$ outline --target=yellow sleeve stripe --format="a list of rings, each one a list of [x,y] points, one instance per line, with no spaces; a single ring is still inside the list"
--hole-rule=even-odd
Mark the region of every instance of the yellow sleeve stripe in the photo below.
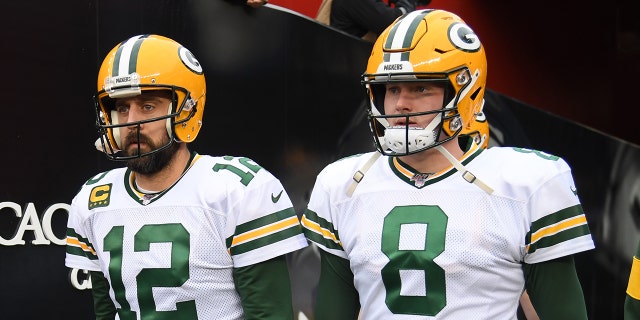
[[[88,252],[96,256],[96,252],[89,246],[85,243],[84,242],[80,242],[77,238],[71,237],[67,236],[69,237],[66,237],[66,244],[70,246],[77,247],[81,248],[83,251]]]
[[[562,231],[570,229],[579,225],[587,224],[586,216],[583,214],[578,216],[565,220],[553,225],[543,228],[536,232],[532,235],[530,243],[534,243],[540,239],[544,237],[552,235]]]
[[[317,223],[306,218],[306,214],[302,218],[302,225],[306,228],[313,231],[318,234],[322,235],[325,239],[331,240],[335,243],[341,246],[342,246],[341,242],[338,240],[334,233],[333,233],[329,230],[325,228],[323,228]]]
[[[299,223],[297,216],[291,216],[291,217],[263,227],[240,234],[234,237],[231,245],[233,246],[257,239],[267,235],[271,234],[293,227],[297,226]]]
[[[634,256],[631,270],[628,285],[626,292],[629,296],[637,300],[640,300],[640,260]]]

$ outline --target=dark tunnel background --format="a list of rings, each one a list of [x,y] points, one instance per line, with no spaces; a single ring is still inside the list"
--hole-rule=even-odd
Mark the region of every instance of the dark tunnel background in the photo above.
[[[2,2],[5,18],[0,21],[3,38],[3,92],[5,110],[1,121],[0,220],[0,303],[5,319],[57,318],[62,319],[90,318],[92,314],[90,290],[79,290],[71,284],[87,285],[85,273],[64,268],[64,240],[68,205],[83,182],[97,173],[117,166],[92,147],[97,137],[92,100],[98,69],[103,57],[117,43],[135,34],[154,33],[170,36],[192,50],[204,66],[208,93],[203,129],[191,148],[203,154],[247,156],[280,178],[301,214],[318,171],[326,164],[341,157],[372,149],[372,142],[364,116],[365,93],[359,80],[372,45],[325,26],[306,17],[273,5],[251,10],[240,2],[201,0],[127,0],[50,2],[27,0]],[[556,91],[543,87],[516,87],[523,70],[500,70],[499,63],[521,59],[528,66],[544,65],[548,50],[533,58],[501,55],[489,63],[489,85],[485,110],[491,126],[491,145],[510,145],[533,148],[561,156],[571,164],[597,248],[575,256],[591,319],[622,319],[622,308],[631,260],[640,236],[640,133],[593,128],[587,116],[628,127],[640,115],[627,86],[635,78],[637,62],[629,68],[628,81],[614,87],[609,81],[618,74],[617,64],[635,60],[632,46],[618,55],[609,77],[593,70],[596,79],[584,80],[588,86],[578,93],[575,66],[549,76]],[[297,309],[310,318],[317,267],[312,249],[290,257]],[[599,82],[606,88],[579,102],[553,114],[523,92],[529,90],[546,99],[567,102],[569,97],[598,90],[589,86]],[[572,57],[586,69],[585,60],[601,61],[604,53],[577,42],[575,55],[555,55],[555,59]],[[592,30],[587,20],[581,28]],[[489,34],[484,44],[495,42]],[[562,79],[572,84],[562,88]],[[615,47],[615,25],[611,42]]]

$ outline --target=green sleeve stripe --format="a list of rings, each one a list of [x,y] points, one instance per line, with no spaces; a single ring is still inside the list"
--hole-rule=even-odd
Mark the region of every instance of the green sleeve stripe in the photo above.
[[[291,217],[296,215],[295,210],[291,207],[286,209],[285,209],[254,220],[241,224],[236,227],[235,233],[236,235],[251,231],[277,222]]]
[[[76,229],[71,228],[67,228],[66,232],[66,236],[69,237],[77,238],[79,240],[84,241],[87,239],[82,237],[74,230]]]
[[[531,232],[535,233],[539,230],[555,224],[561,221],[565,220],[584,214],[584,212],[580,204],[579,204],[566,208],[552,214],[546,216],[536,221],[532,222],[531,228]]]
[[[91,260],[97,260],[98,258],[92,245],[87,238],[82,237],[72,228],[67,228],[66,236],[66,252],[70,254],[79,256],[83,256]]]
[[[303,231],[306,237],[311,241],[328,248],[338,250],[343,250],[338,233],[330,222],[320,217],[316,213],[311,210],[307,209],[302,219]]]
[[[281,231],[258,238],[244,243],[233,246],[230,249],[230,255],[237,255],[261,248],[266,246],[286,239],[291,238],[301,233],[299,225],[296,229],[295,227],[285,229]]]
[[[528,249],[528,253],[532,253],[539,249],[547,248],[572,239],[582,236],[590,234],[589,228],[587,224],[584,224],[573,228],[562,231],[553,235],[546,236],[535,242],[529,245]]]
[[[71,246],[67,245],[66,248],[66,253],[72,255],[83,257],[86,257],[92,260],[97,260],[97,256],[93,255],[87,255],[85,251],[78,247]]]
[[[306,238],[315,243],[323,246],[327,248],[336,250],[340,250],[342,251],[343,249],[340,244],[330,239],[328,239],[317,233],[306,228],[304,228],[303,231]]]
[[[339,238],[338,234],[334,228],[333,224],[329,222],[325,219],[318,216],[314,211],[307,209],[304,214],[305,218],[308,220],[313,222],[319,226],[319,228],[324,229],[328,231],[333,235],[334,235],[339,242]]]
[[[301,228],[298,218],[295,214],[295,210],[291,207],[286,209],[269,215],[264,217],[253,220],[237,226],[234,234],[226,239],[225,241],[227,248],[230,248],[238,245],[242,243],[248,242],[268,236],[270,234],[274,234],[286,229],[296,229],[298,233],[301,233]]]

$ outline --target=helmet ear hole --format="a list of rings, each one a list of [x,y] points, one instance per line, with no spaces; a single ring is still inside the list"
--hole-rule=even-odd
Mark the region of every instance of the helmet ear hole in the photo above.
[[[482,90],[482,87],[475,90],[471,96],[470,95],[471,101],[471,105],[470,107],[471,111],[471,115],[475,118],[480,114],[483,112],[484,101],[483,97],[480,101],[475,100],[480,96],[484,96],[479,94]],[[475,119],[471,119],[467,122],[471,123],[476,120]]]
[[[481,91],[482,87],[480,87],[476,89],[470,96],[471,100],[476,100],[476,99]]]

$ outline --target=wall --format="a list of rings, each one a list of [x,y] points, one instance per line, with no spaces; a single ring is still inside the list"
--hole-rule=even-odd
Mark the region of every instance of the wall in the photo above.
[[[459,0],[432,0],[428,8],[440,8],[457,13],[476,31],[485,47],[489,63],[488,87],[494,90],[541,109],[633,143],[640,145],[640,130],[632,123],[624,119],[640,119],[640,107],[633,95],[636,84],[635,78],[640,71],[640,2],[631,0],[608,2],[593,0],[572,0],[549,3],[530,1],[512,1],[490,0],[477,1]],[[274,0],[271,1],[314,18],[320,4],[318,0],[298,1]]]
[[[92,99],[98,67],[105,54],[119,41],[138,33],[160,33],[177,39],[195,52],[205,68],[209,93],[204,126],[193,148],[202,153],[250,156],[281,179],[301,213],[316,175],[322,166],[340,156],[371,147],[366,124],[361,122],[364,93],[359,81],[372,45],[318,24],[307,17],[279,10],[275,6],[251,9],[237,2],[201,0],[117,0],[54,2],[38,0],[3,1],[0,10],[10,13],[0,21],[3,39],[3,110],[0,129],[0,257],[0,306],[6,319],[69,319],[88,318],[92,308],[86,274],[64,268],[64,239],[68,204],[83,182],[99,172],[116,166],[92,147],[96,137]],[[614,86],[604,79],[632,79],[602,75],[600,70],[609,65],[597,50],[582,50],[570,64],[566,44],[532,33],[533,28],[503,31],[514,38],[497,42],[492,26],[500,21],[483,19],[493,24],[478,25],[479,33],[491,35],[486,40],[490,61],[496,60],[508,67],[490,67],[490,86],[503,89],[489,91],[488,110],[493,133],[503,133],[492,138],[505,144],[533,147],[565,157],[572,165],[598,249],[579,257],[579,267],[592,319],[619,319],[630,259],[638,239],[640,189],[638,148],[545,112],[523,101],[556,103],[564,92],[575,93],[579,87],[589,87],[590,99],[576,97],[588,112],[570,113],[572,117],[586,116],[617,120],[613,93],[633,81]],[[566,63],[554,62],[552,69],[564,72],[543,72],[548,66],[524,55],[543,42],[559,50],[544,50],[540,57],[554,56]],[[311,310],[309,283],[298,283],[297,305],[304,311]],[[297,279],[313,279],[313,265],[294,269]],[[589,48],[598,47],[580,33],[570,38]],[[635,112],[631,101],[622,116],[632,119]],[[596,28],[583,25],[580,30],[597,37]],[[490,48],[514,44],[509,50],[496,51]],[[610,88],[599,93],[594,82]],[[598,67],[581,69],[585,60]],[[487,14],[487,9],[478,7],[474,14]],[[523,45],[521,39],[532,40],[530,45]],[[548,81],[534,81],[546,74]],[[526,95],[532,92],[547,92],[543,95]],[[362,127],[356,134],[348,130]],[[583,74],[592,71],[594,79]],[[509,90],[514,96],[501,94]]]

